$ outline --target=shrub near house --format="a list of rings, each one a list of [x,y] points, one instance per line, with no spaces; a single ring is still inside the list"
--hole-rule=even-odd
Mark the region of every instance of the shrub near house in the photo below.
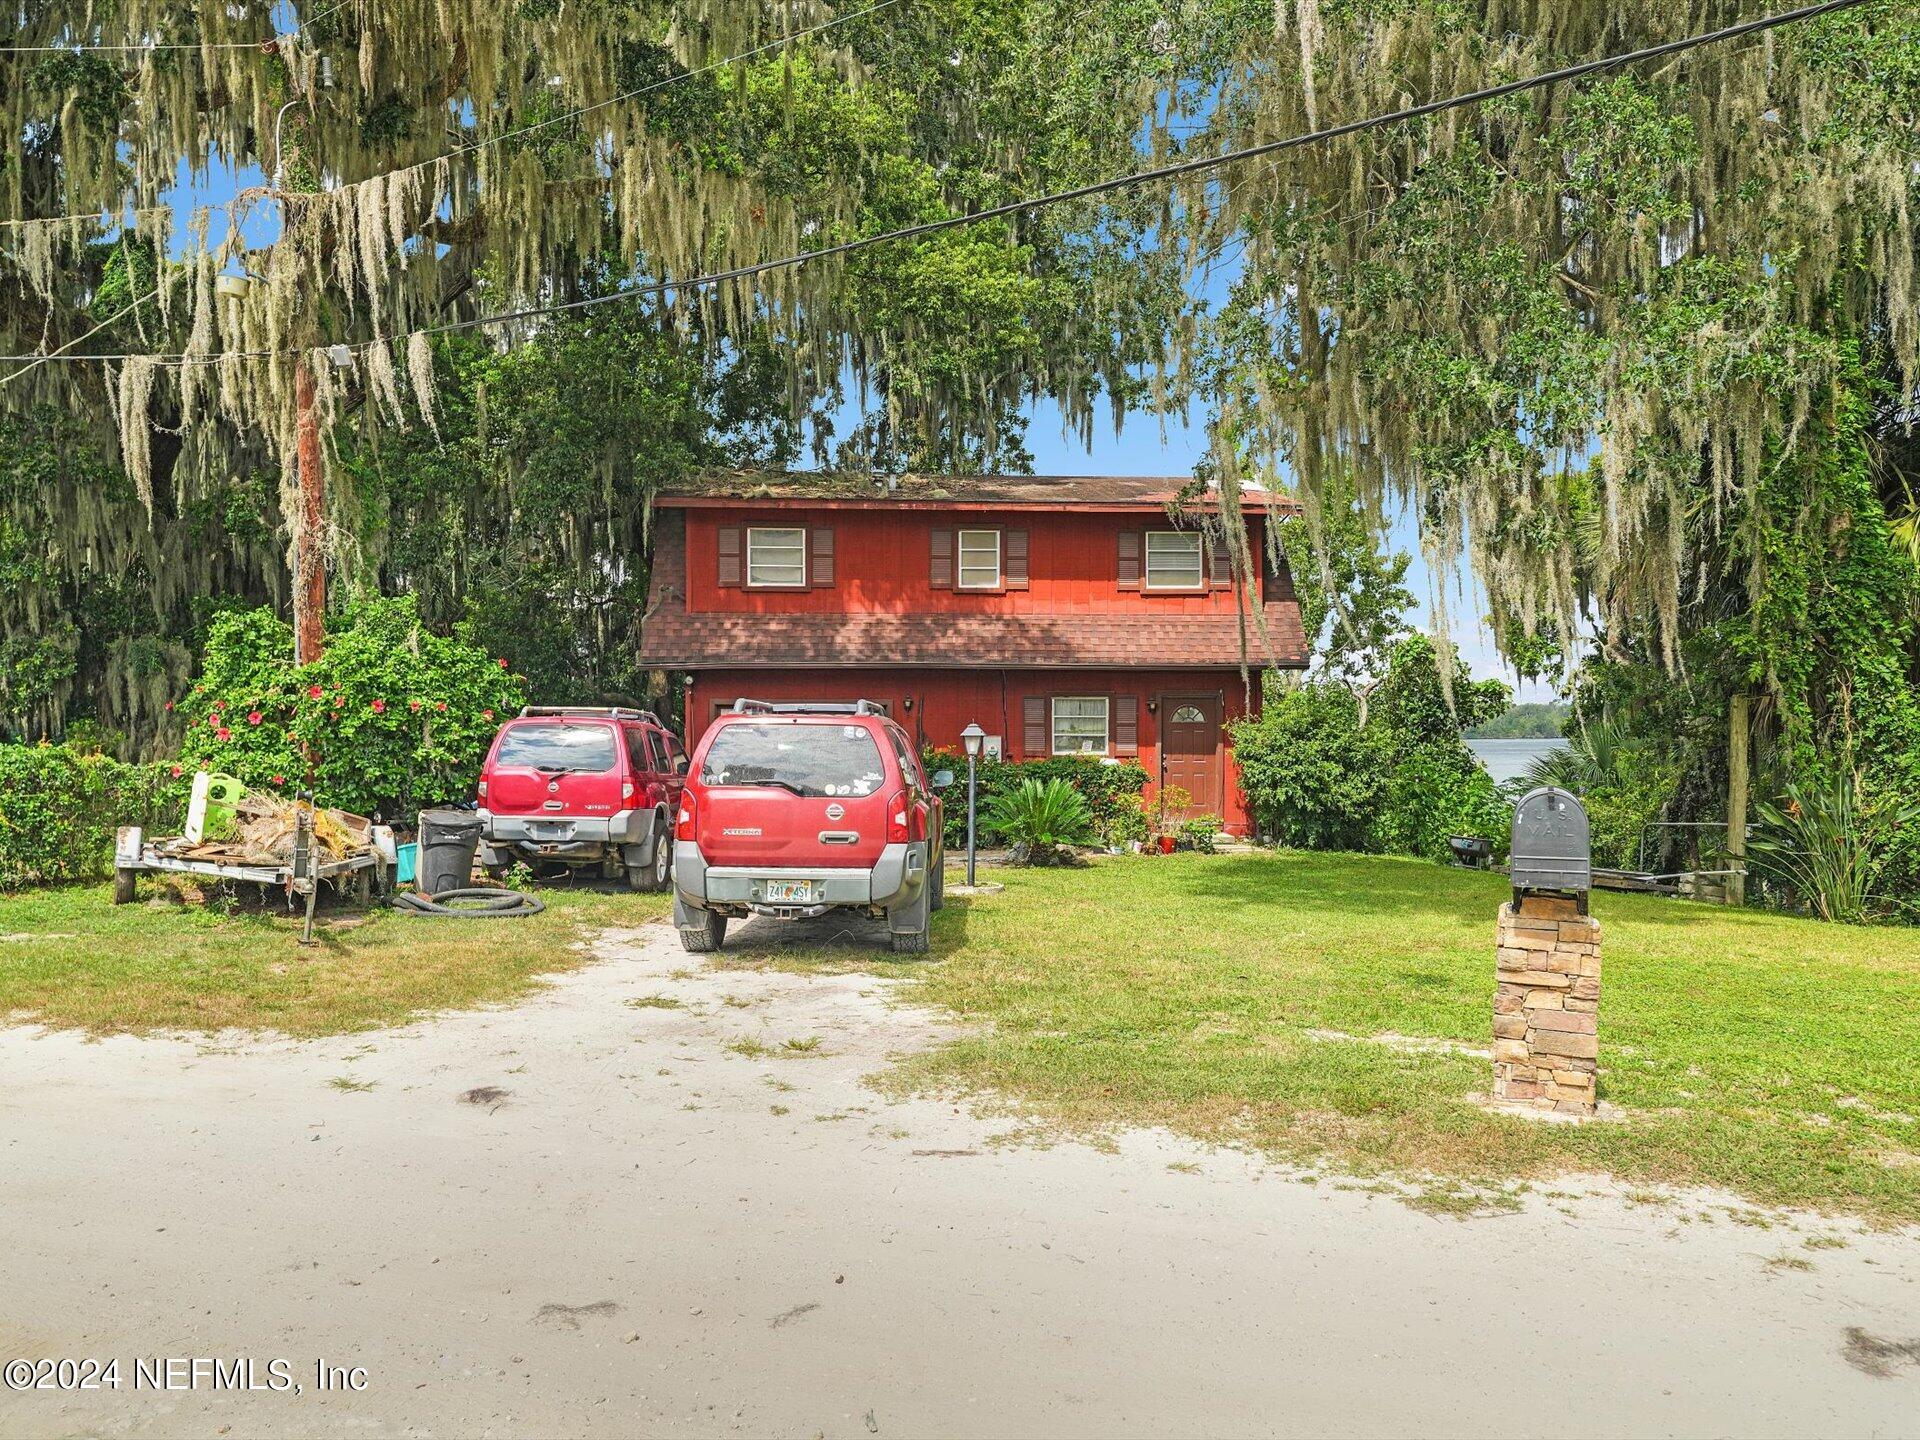
[[[1450,834],[1484,835],[1504,847],[1509,825],[1508,807],[1460,737],[1463,729],[1506,707],[1507,689],[1498,681],[1475,682],[1457,661],[1449,706],[1429,640],[1416,634],[1398,645],[1363,726],[1353,692],[1339,682],[1316,681],[1270,697],[1261,714],[1234,726],[1235,747],[1250,807],[1266,831],[1283,844],[1300,848],[1398,852],[1445,859]]]

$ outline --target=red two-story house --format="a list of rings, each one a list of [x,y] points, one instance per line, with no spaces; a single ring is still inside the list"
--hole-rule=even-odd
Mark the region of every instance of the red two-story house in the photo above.
[[[685,678],[688,747],[736,698],[878,700],[923,744],[956,748],[969,721],[987,731],[986,751],[1011,760],[1070,754],[1138,760],[1157,784],[1177,785],[1192,797],[1191,814],[1217,814],[1235,834],[1249,829],[1226,724],[1258,708],[1263,668],[1304,666],[1308,655],[1291,581],[1283,566],[1261,575],[1254,597],[1233,581],[1225,549],[1200,523],[1205,500],[1169,510],[1184,481],[1125,477],[871,477],[731,474],[702,477],[656,499],[650,604],[643,625],[643,662]],[[1254,553],[1263,553],[1263,512],[1246,506]]]

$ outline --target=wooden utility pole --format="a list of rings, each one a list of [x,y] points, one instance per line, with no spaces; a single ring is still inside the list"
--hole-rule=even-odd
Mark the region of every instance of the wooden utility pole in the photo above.
[[[1729,745],[1726,847],[1730,874],[1726,878],[1725,893],[1727,904],[1743,905],[1746,864],[1746,836],[1749,789],[1750,698],[1746,691],[1737,691],[1730,696],[1728,741]]]
[[[296,453],[299,501],[295,518],[295,563],[294,616],[296,665],[317,661],[324,647],[324,617],[326,602],[326,573],[324,548],[325,484],[316,411],[316,384],[311,368],[315,360],[311,353],[295,361]]]

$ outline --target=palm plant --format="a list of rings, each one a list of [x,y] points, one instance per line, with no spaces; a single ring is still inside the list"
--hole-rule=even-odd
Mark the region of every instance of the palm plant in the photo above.
[[[1532,761],[1525,779],[1529,787],[1552,785],[1581,795],[1621,783],[1634,769],[1639,752],[1644,749],[1645,741],[1634,734],[1624,715],[1603,714],[1592,721],[1583,721],[1566,737],[1567,745]]]
[[[1855,923],[1868,919],[1888,836],[1920,821],[1920,805],[1903,803],[1878,811],[1866,800],[1861,779],[1851,766],[1841,764],[1827,777],[1805,783],[1789,782],[1782,802],[1756,804],[1759,824],[1747,843],[1752,868],[1793,894],[1823,919]]]
[[[1070,855],[1069,847],[1091,840],[1095,820],[1084,796],[1068,781],[1056,778],[1043,782],[1033,779],[1024,780],[1017,788],[997,796],[986,809],[987,827],[1001,834],[1019,850],[1023,848],[1027,863],[1039,865],[1062,862]]]

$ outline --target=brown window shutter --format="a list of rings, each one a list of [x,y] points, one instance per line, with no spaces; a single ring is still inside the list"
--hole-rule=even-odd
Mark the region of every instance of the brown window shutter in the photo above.
[[[1047,698],[1042,696],[1030,696],[1023,699],[1023,736],[1022,753],[1027,758],[1040,758],[1050,754],[1051,742],[1049,731],[1049,704]]]
[[[743,582],[743,529],[737,526],[721,526],[717,532],[717,583],[724,587],[740,587]]]
[[[835,545],[834,532],[831,527],[811,527],[808,532],[810,561],[809,568],[809,585],[814,588],[831,587],[835,582]]]
[[[935,588],[952,588],[954,584],[954,568],[955,532],[952,528],[935,527],[929,531],[930,547],[929,584]]]
[[[1118,533],[1117,548],[1117,582],[1120,589],[1140,589],[1142,570],[1142,532],[1135,530],[1123,530]]]
[[[1116,695],[1111,698],[1112,724],[1112,749],[1115,756],[1133,756],[1138,754],[1138,697],[1134,695]]]
[[[1232,560],[1226,534],[1222,531],[1211,536],[1210,580],[1213,589],[1231,588],[1232,582]]]
[[[1008,530],[1003,533],[1003,584],[1007,590],[1024,590],[1029,588],[1029,536],[1026,530]]]
[[[1290,572],[1284,554],[1267,555],[1263,548],[1263,599],[1269,602],[1280,601],[1290,601],[1296,598]]]

